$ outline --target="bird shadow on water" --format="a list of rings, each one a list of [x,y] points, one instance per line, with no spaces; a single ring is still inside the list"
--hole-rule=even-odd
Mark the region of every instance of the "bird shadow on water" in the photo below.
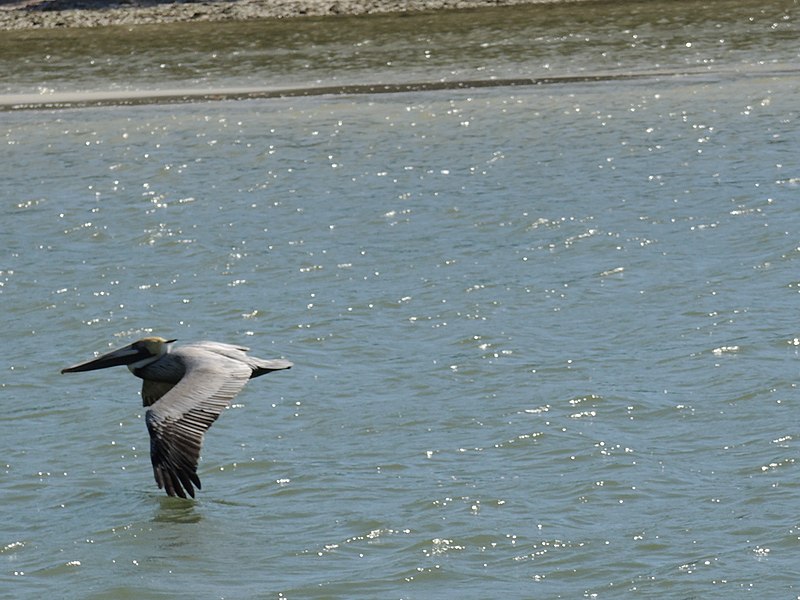
[[[250,507],[254,505],[229,500],[213,499],[202,501],[164,496],[159,496],[156,500],[157,505],[155,511],[152,521],[158,523],[197,523],[203,521],[205,514],[204,507],[216,506],[241,507]]]
[[[157,505],[155,514],[153,518],[153,522],[160,523],[199,523],[203,518],[203,513],[199,510],[196,501],[171,497],[160,497],[157,501]]]

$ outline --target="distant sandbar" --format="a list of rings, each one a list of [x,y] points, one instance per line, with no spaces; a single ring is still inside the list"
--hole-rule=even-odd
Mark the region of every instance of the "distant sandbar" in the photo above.
[[[387,13],[403,13],[455,9],[470,9],[510,5],[550,3],[557,0],[201,0],[197,1],[187,0],[170,1],[166,0],[0,0],[0,30],[8,30],[150,24],[201,21],[237,21],[255,19],[291,18],[304,16],[355,15]]]

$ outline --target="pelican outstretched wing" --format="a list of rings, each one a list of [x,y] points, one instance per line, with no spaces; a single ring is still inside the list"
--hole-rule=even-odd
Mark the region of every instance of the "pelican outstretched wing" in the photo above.
[[[186,493],[194,497],[194,485],[200,490],[201,484],[196,472],[204,434],[230,402],[241,390],[251,376],[252,370],[246,364],[214,354],[207,354],[201,351],[193,352],[188,349],[180,357],[185,366],[184,376],[176,385],[150,406],[146,413],[146,423],[151,439],[151,458],[155,479],[159,487],[165,489],[168,495],[186,498]]]

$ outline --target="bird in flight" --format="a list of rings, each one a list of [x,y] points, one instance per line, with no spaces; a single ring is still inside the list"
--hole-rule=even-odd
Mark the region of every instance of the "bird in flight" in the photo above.
[[[173,341],[158,337],[146,337],[127,346],[82,363],[63,369],[62,373],[81,372],[122,365],[126,365],[133,374],[143,380],[142,395],[143,405],[148,408],[145,418],[151,441],[151,457],[156,483],[170,496],[195,497],[194,486],[201,490],[201,483],[196,471],[204,434],[249,380],[273,371],[292,368],[293,363],[282,359],[266,360],[246,355],[247,348],[217,342],[205,341],[173,347]]]

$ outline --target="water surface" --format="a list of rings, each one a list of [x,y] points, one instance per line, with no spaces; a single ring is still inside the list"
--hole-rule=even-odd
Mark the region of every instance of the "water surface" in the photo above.
[[[542,52],[556,74],[651,71],[657,54],[659,68],[689,73],[532,86],[161,105],[3,112],[1,301],[6,315],[6,351],[0,395],[6,416],[2,434],[0,588],[4,597],[163,598],[720,597],[746,591],[765,597],[798,595],[797,463],[798,263],[798,115],[800,80],[789,66],[798,52],[770,37],[795,26],[791,5],[776,3],[713,12],[688,1],[657,10],[637,4],[487,11],[478,18],[509,34],[512,50],[542,35],[595,41],[488,55],[476,44],[430,72],[412,63],[401,74],[404,82],[480,64],[494,73],[540,73]],[[210,339],[249,345],[258,356],[287,356],[296,368],[253,381],[209,432],[199,470],[204,486],[195,503],[166,498],[154,487],[137,381],[123,368],[62,377],[58,369],[150,333],[188,340]],[[241,85],[248,76],[228,55],[228,75],[185,75],[155,83],[136,68],[103,81],[76,54],[48,80],[22,70],[9,79],[8,93],[24,93],[37,83],[61,91]],[[393,69],[334,72],[318,43],[319,73],[364,84],[396,78]],[[417,28],[445,47],[459,15],[419,17]],[[351,27],[389,28],[392,19],[355,19]],[[714,33],[714,62],[701,67],[698,58]],[[422,57],[417,37],[394,40]],[[323,21],[296,22],[323,35]],[[613,64],[590,63],[614,48]],[[653,40],[681,39],[661,51]],[[603,42],[629,36],[628,48]],[[106,33],[83,32],[88,45]]]
[[[766,2],[716,2],[586,2],[406,15],[291,19],[282,21],[177,24],[93,29],[10,31],[0,35],[0,69],[5,75],[0,85],[1,94],[36,94],[46,97],[65,92],[132,91],[235,88],[273,89],[413,82],[610,75],[650,72],[679,73],[763,72],[778,69],[796,70],[798,58],[796,4],[790,0]]]

